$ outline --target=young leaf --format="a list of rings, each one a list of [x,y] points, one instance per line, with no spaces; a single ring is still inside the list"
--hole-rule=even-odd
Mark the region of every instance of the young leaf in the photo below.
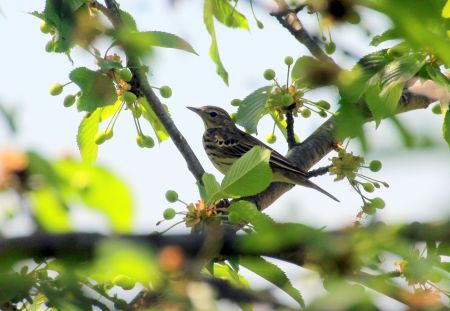
[[[450,110],[447,110],[444,118],[443,129],[443,136],[445,140],[449,146],[450,148]]]
[[[248,196],[256,194],[268,187],[272,179],[272,172],[269,163],[270,155],[271,151],[260,146],[255,146],[240,158],[235,161],[223,179],[221,186],[223,192],[231,196],[239,197],[240,196]]]
[[[81,157],[84,162],[89,163],[93,163],[97,158],[98,150],[98,146],[95,142],[95,136],[99,128],[99,124],[114,114],[121,105],[121,101],[117,101],[114,105],[103,107],[97,108],[94,112],[86,114],[83,118],[78,128],[77,137],[77,144],[80,151]]]
[[[157,31],[147,31],[145,32],[122,32],[119,39],[120,43],[125,45],[132,49],[138,54],[142,54],[146,53],[150,50],[149,48],[156,46],[156,47],[171,48],[181,50],[198,55],[191,45],[183,39],[173,34],[165,32]]]
[[[88,163],[94,162],[97,158],[98,150],[98,146],[95,142],[95,136],[99,128],[100,119],[99,116],[99,111],[98,109],[91,113],[87,113],[83,118],[78,128],[77,139],[77,144],[80,151],[81,156],[82,160]]]
[[[386,41],[397,39],[400,37],[396,32],[394,29],[389,29],[379,35],[374,36],[370,43],[371,46],[377,46],[382,43]]]
[[[257,125],[259,121],[264,114],[264,109],[265,105],[269,98],[273,86],[266,86],[256,90],[249,95],[243,100],[239,106],[236,117],[236,123],[242,126],[250,133],[257,133]]]
[[[372,86],[366,91],[365,98],[367,104],[369,108],[376,123],[376,127],[378,127],[382,119],[394,115],[397,109],[398,103],[400,98],[402,94],[404,83],[398,83],[392,85],[388,88],[382,91],[379,85]]]
[[[247,21],[244,15],[237,11],[235,7],[231,6],[229,1],[219,0],[213,0],[213,11],[214,15],[220,23],[232,28],[236,28],[249,29]]]
[[[143,107],[143,111],[142,116],[149,121],[160,143],[168,139],[170,136],[169,134],[149,104],[145,97],[140,97],[139,96],[138,101],[141,105]]]
[[[62,53],[68,51],[73,44],[73,40],[75,35],[77,18],[76,17],[80,10],[87,10],[85,0],[73,0],[69,1],[51,0],[47,0],[44,11],[41,13],[32,13],[33,15],[43,19],[46,23],[55,28],[58,34],[55,38],[54,52]]]
[[[68,210],[60,196],[52,187],[44,187],[30,192],[30,201],[32,210],[34,215],[42,228],[49,232],[59,233],[71,231],[71,228],[69,219]]]
[[[328,85],[335,83],[338,76],[339,70],[337,67],[333,66],[326,62],[322,62],[312,57],[308,56],[304,56],[297,59],[292,69],[291,74],[291,79],[299,89],[310,89]]]
[[[258,210],[254,204],[248,201],[243,200],[239,200],[232,203],[229,207],[229,213],[233,212],[241,219],[253,225],[257,232],[262,232],[273,226],[276,223],[267,215]]]
[[[216,180],[213,174],[205,173],[202,177],[203,182],[206,194],[206,197],[204,198],[206,202],[213,202],[217,200],[221,194],[221,187],[220,185]]]
[[[79,67],[72,71],[69,76],[71,80],[80,87],[82,93],[78,100],[77,106],[79,111],[93,112],[96,108],[114,104],[117,99],[116,89],[115,88],[112,80],[107,76],[99,72],[93,71],[83,67]]]
[[[282,290],[298,302],[303,309],[305,306],[303,298],[299,291],[292,284],[283,270],[282,270],[276,265],[272,263],[267,261],[261,257],[246,257],[242,256],[240,259],[240,264],[249,270],[260,276],[273,284]]]
[[[210,56],[213,61],[216,65],[217,74],[222,78],[226,85],[228,85],[228,73],[225,69],[220,59],[215,30],[214,22],[213,18],[214,10],[214,4],[215,0],[205,0],[204,5],[204,23],[208,32],[210,35],[212,40],[210,48]]]
[[[60,176],[68,181],[68,188],[65,192],[78,195],[84,204],[89,207],[94,208],[102,212],[109,218],[113,228],[119,232],[127,232],[131,229],[132,223],[132,200],[130,192],[126,184],[116,176],[104,168],[70,160],[61,160],[54,164],[55,169]]]

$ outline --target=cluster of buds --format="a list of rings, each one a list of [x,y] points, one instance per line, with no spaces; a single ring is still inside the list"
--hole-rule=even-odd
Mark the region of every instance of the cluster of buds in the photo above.
[[[363,202],[361,213],[358,213],[358,218],[361,218],[363,214],[374,215],[377,209],[381,209],[385,207],[385,203],[384,200],[378,197],[372,198],[367,197],[363,192],[370,193],[374,192],[375,188],[380,188],[380,184],[386,187],[389,187],[388,183],[367,176],[359,173],[360,168],[367,168],[373,172],[377,172],[381,169],[382,165],[380,161],[376,160],[371,161],[368,166],[364,166],[364,158],[345,151],[345,149],[340,149],[337,157],[331,158],[332,166],[329,170],[331,175],[336,175],[336,181],[346,178],[357,193],[360,195]]]

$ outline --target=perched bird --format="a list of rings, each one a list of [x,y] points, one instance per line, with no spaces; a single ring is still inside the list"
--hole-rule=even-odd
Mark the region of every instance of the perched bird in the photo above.
[[[213,164],[221,173],[226,174],[228,170],[234,162],[255,146],[262,146],[272,151],[269,162],[273,175],[273,182],[282,182],[300,185],[315,189],[330,197],[334,200],[339,202],[339,200],[329,193],[312,182],[308,180],[307,174],[286,158],[259,140],[237,128],[230,116],[224,109],[213,106],[204,106],[199,108],[191,107],[186,107],[197,113],[203,120],[205,127],[205,131],[203,135],[203,145],[207,155]]]

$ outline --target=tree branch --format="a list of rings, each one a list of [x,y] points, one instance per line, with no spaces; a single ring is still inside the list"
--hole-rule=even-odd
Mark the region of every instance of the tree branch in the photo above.
[[[289,9],[285,1],[279,1],[279,11],[271,13],[280,23],[284,27],[302,44],[307,47],[310,52],[314,56],[318,59],[327,63],[333,67],[339,67],[332,58],[328,56],[314,40],[309,34],[304,27],[297,15],[296,10]]]
[[[218,246],[219,255],[228,256],[236,255],[245,256],[267,256],[293,263],[299,266],[306,265],[310,268],[314,266],[326,272],[329,266],[334,272],[389,296],[404,303],[409,304],[400,293],[405,290],[390,282],[388,278],[377,275],[370,275],[358,272],[361,267],[357,264],[359,253],[354,249],[355,235],[370,233],[371,236],[385,236],[389,232],[399,238],[413,243],[421,241],[450,241],[450,220],[445,222],[433,223],[415,223],[407,225],[389,227],[385,225],[374,224],[367,227],[325,232],[306,228],[302,236],[297,236],[291,244],[280,245],[275,249],[271,249],[264,245],[255,244],[250,234],[242,236],[231,234],[224,234]],[[43,233],[37,233],[32,236],[0,239],[0,262],[12,262],[20,259],[49,257],[81,263],[94,258],[98,244],[108,239],[119,239],[139,243],[157,250],[161,250],[168,246],[177,246],[183,253],[185,260],[183,271],[187,271],[194,266],[191,262],[198,260],[206,242],[209,238],[207,234],[169,235],[122,235],[109,237],[96,233],[71,233],[58,235]],[[260,299],[259,295],[242,297],[242,299]],[[233,293],[232,288],[224,289],[223,295]],[[392,247],[393,240],[386,240],[387,248]],[[388,286],[381,285],[378,279],[383,280]],[[338,248],[332,247],[339,244]],[[327,241],[324,245],[321,241]],[[264,303],[270,303],[269,299]]]
[[[166,129],[175,145],[185,160],[191,173],[193,174],[198,183],[203,183],[201,178],[205,171],[201,164],[186,140],[162,105],[159,99],[154,92],[149,83],[138,57],[132,54],[124,47],[124,51],[127,57],[128,66],[133,74],[133,79],[131,83],[134,87],[133,91],[138,91],[144,95],[150,106]],[[104,14],[109,18],[115,29],[120,29],[123,23],[117,3],[113,0],[105,0],[106,5],[108,12]]]

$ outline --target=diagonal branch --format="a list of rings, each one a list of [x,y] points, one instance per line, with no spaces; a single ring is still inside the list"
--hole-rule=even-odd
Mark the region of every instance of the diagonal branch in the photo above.
[[[148,80],[140,62],[139,58],[125,49],[124,50],[127,57],[128,66],[131,70],[133,74],[133,79],[131,84],[134,86],[134,91],[140,91],[146,98],[150,106],[166,129],[175,145],[184,158],[190,171],[194,176],[198,183],[203,183],[201,178],[204,173],[204,169],[198,159],[182,134],[178,129],[175,124],[150,86]],[[114,27],[114,28],[119,29],[122,27],[123,23],[118,4],[113,0],[105,0],[106,8],[97,3],[97,6],[105,12],[105,14],[110,20]]]
[[[290,9],[284,1],[278,1],[284,3],[279,5],[279,11],[271,13],[280,23],[284,27],[302,44],[307,47],[310,52],[314,56],[318,59],[325,62],[333,67],[338,67],[338,66],[331,57],[328,56],[309,34],[304,27],[297,15],[296,10]]]

